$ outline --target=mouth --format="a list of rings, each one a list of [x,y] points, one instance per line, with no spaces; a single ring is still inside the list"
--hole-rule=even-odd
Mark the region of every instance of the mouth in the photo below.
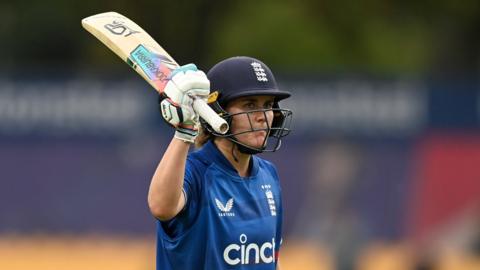
[[[253,132],[258,136],[266,137],[265,136],[267,135],[267,131],[265,130],[260,130]]]

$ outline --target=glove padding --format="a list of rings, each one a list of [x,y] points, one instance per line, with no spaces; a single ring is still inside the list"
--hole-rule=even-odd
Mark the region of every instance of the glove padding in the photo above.
[[[189,64],[175,69],[170,76],[171,77],[160,97],[160,110],[165,121],[176,129],[175,137],[189,143],[193,143],[198,133],[199,117],[193,108],[193,102],[195,98],[200,98],[206,101],[210,91],[210,83],[204,72],[197,69],[194,64]]]

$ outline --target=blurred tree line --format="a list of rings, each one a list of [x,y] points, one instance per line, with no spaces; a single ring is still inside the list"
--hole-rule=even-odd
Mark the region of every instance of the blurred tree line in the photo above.
[[[368,0],[362,1],[344,0],[254,1],[250,0],[236,1],[203,0],[149,1],[105,0],[64,1],[60,0],[8,1],[3,0],[0,4],[0,47],[2,54],[0,70],[11,71],[56,69],[79,70],[124,70],[112,53],[81,28],[80,21],[83,17],[106,11],[117,11],[129,17],[145,29],[180,63],[196,62],[204,70],[224,58],[235,55],[249,55],[260,58],[270,65],[286,72],[315,72],[336,73],[357,72],[370,74],[420,76],[428,75],[477,76],[480,72],[480,0],[427,0],[423,1],[403,0]]]

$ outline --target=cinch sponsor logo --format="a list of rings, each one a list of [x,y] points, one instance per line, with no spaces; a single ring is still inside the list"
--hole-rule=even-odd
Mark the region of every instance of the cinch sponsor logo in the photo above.
[[[275,263],[275,238],[272,238],[272,242],[264,242],[263,244],[251,243],[247,243],[247,237],[245,234],[241,234],[239,238],[240,244],[231,244],[226,247],[223,253],[223,257],[226,263],[230,265],[236,265],[267,263]]]

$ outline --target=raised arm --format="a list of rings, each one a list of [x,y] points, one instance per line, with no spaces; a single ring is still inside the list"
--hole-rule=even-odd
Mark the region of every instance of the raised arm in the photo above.
[[[181,211],[185,204],[185,198],[182,191],[185,168],[186,159],[190,145],[189,143],[173,137],[154,174],[150,184],[148,195],[148,203],[151,213],[160,220],[168,220],[174,217]]]
[[[192,109],[193,98],[201,98],[206,99],[209,93],[209,82],[206,76],[202,71],[198,71],[194,65],[190,64],[181,67],[177,69],[172,73],[172,77],[161,96],[160,109],[163,117],[167,123],[176,129],[174,138],[171,141],[158,166],[151,181],[148,194],[148,203],[151,213],[160,220],[168,220],[176,216],[183,208],[186,202],[183,193],[183,185],[187,155],[190,146],[194,141],[197,135],[198,114]]]

